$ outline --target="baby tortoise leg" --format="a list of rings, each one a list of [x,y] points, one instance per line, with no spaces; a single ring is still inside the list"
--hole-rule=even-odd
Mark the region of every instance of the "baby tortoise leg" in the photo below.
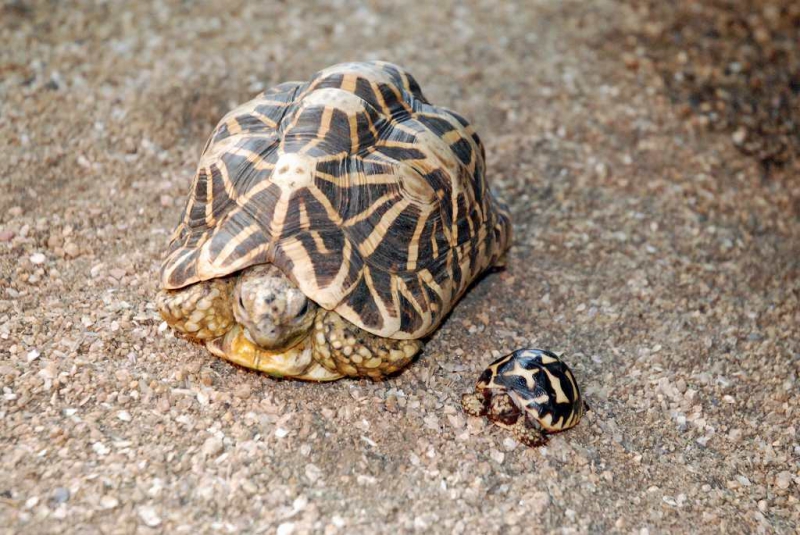
[[[405,368],[422,348],[422,343],[418,340],[398,340],[379,337],[357,327],[344,319],[337,313],[324,310],[320,310],[317,315],[312,336],[313,356],[315,360],[329,370],[351,377],[367,376],[377,380]]]
[[[464,411],[467,415],[478,417],[485,416],[487,412],[487,406],[485,397],[480,393],[468,393],[462,395],[461,404]]]
[[[488,406],[487,416],[490,420],[503,426],[509,427],[513,425],[524,418],[519,409],[508,394],[504,393],[499,393],[491,396]]]
[[[479,392],[478,393],[464,394],[461,401],[462,407],[468,415],[478,417],[483,416],[487,416],[490,420],[503,426],[508,427],[515,423],[520,417],[520,412],[509,396],[504,393],[488,396],[483,393]]]
[[[180,332],[194,339],[205,341],[220,337],[230,330],[235,322],[229,300],[230,288],[230,282],[226,280],[215,279],[210,281],[200,282],[187,287],[175,290],[161,290],[156,297],[156,305],[161,315],[170,326]]]
[[[538,447],[547,443],[547,437],[536,424],[532,422],[522,414],[510,428],[515,439],[519,442],[530,447]]]
[[[545,444],[547,440],[545,435],[538,424],[527,417],[524,411],[520,410],[518,406],[508,394],[503,393],[492,396],[490,401],[487,415],[489,419],[500,425],[509,429],[516,440],[529,447],[536,447]]]

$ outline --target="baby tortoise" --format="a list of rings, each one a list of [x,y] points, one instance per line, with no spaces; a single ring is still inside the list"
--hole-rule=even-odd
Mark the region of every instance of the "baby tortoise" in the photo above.
[[[588,407],[582,400],[579,387],[570,369],[552,352],[539,349],[520,349],[493,362],[480,376],[476,386],[476,392],[462,395],[462,407],[467,414],[474,416],[484,416],[497,425],[511,430],[518,441],[528,446],[540,446],[547,442],[546,435],[563,431],[577,425]]]

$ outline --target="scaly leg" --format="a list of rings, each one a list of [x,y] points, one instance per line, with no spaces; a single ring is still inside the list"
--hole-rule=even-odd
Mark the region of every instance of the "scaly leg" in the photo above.
[[[478,417],[487,415],[487,408],[484,395],[483,394],[477,393],[468,393],[462,395],[461,404],[464,411],[467,415]]]
[[[229,300],[230,282],[224,279],[214,279],[209,281],[196,283],[187,287],[175,290],[161,290],[156,297],[156,305],[162,317],[174,329],[194,339],[205,341],[217,338],[229,331],[235,322]]]
[[[547,443],[547,438],[545,434],[532,423],[522,414],[515,423],[510,428],[516,440],[525,445],[531,447],[538,447]]]
[[[379,379],[403,369],[421,349],[423,344],[418,340],[398,340],[379,337],[357,327],[334,312],[319,310],[312,335],[312,347],[314,359],[327,369],[350,377],[368,376],[374,379]]]

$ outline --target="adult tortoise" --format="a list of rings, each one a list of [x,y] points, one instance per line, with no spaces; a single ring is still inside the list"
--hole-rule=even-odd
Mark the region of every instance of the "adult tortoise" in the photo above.
[[[422,347],[421,339],[434,330],[469,286],[487,268],[500,264],[511,239],[510,221],[505,207],[493,197],[485,178],[484,148],[470,124],[457,113],[429,104],[414,78],[400,67],[384,62],[342,63],[316,73],[308,83],[291,82],[278,85],[228,113],[218,124],[203,152],[179,225],[175,230],[161,272],[162,289],[157,298],[158,310],[172,328],[206,345],[211,352],[232,362],[276,376],[326,382],[346,376],[382,377],[404,368]]]

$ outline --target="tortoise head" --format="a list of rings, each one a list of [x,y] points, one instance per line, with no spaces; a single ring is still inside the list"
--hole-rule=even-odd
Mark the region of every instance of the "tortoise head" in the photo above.
[[[245,336],[260,347],[273,350],[293,347],[311,332],[318,305],[308,299],[275,265],[267,264],[252,267],[244,270],[238,279],[233,294],[233,310],[236,321],[245,328]]]

